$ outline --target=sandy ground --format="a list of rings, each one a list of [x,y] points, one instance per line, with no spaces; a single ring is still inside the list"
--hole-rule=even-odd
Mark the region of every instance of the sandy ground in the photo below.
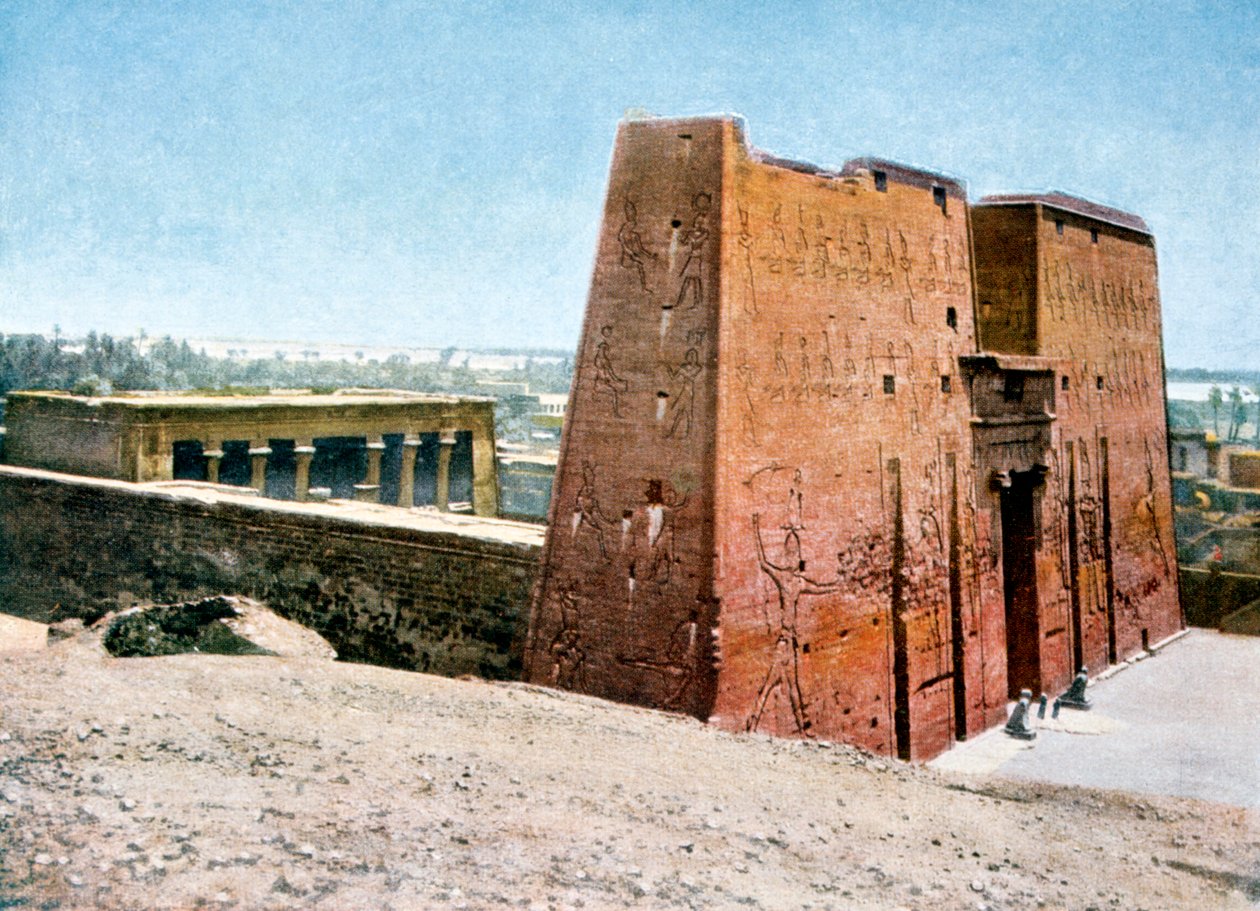
[[[1256,813],[1209,803],[1009,781],[907,766],[836,746],[730,735],[686,719],[513,684],[460,681],[310,658],[186,656],[113,659],[86,637],[0,658],[0,908],[324,908],[337,909],[520,908],[1013,909],[1243,909],[1260,900],[1260,829]]]

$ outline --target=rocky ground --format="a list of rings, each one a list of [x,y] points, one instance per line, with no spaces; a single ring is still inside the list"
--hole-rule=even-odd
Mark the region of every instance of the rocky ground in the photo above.
[[[690,720],[521,685],[445,679],[311,658],[192,656],[110,658],[90,632],[37,652],[0,656],[0,908],[211,909],[645,908],[888,909],[1243,909],[1260,900],[1260,826],[1254,814],[1214,804],[949,775],[876,758],[843,747],[726,734]]]

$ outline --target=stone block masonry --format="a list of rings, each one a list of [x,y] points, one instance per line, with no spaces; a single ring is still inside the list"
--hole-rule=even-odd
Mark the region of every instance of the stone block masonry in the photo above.
[[[46,623],[75,616],[91,621],[107,611],[141,602],[170,602],[219,593],[242,594],[260,600],[280,614],[322,633],[345,660],[451,675],[474,674],[490,678],[519,677],[521,634],[543,534],[537,526],[473,517],[417,513],[363,504],[304,504],[255,498],[203,485],[145,485],[0,466],[0,610]]]
[[[1005,719],[1007,699],[1024,687],[1053,692],[1067,685],[1082,659],[1098,670],[1181,628],[1173,561],[1154,244],[1141,219],[1070,197],[1005,197],[970,206],[961,182],[881,159],[856,159],[835,172],[775,158],[748,146],[738,118],[691,118],[624,121],[618,134],[525,654],[526,680],[686,713],[732,729],[839,740],[907,759],[920,760]]]

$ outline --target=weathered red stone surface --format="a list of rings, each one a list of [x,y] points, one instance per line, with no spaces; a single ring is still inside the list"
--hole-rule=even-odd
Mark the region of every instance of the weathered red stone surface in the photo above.
[[[1147,320],[1111,337],[1078,318],[1069,329],[1049,276],[1038,285],[1041,235],[1020,213],[1038,203],[991,205],[973,270],[970,212],[962,185],[946,177],[873,159],[856,160],[837,173],[769,158],[746,146],[738,119],[627,121],[620,128],[525,657],[528,680],[692,714],[729,728],[848,741],[884,753],[922,760],[1003,719],[1011,689],[1065,684],[1075,671],[1074,643],[1090,661],[1112,628],[1121,656],[1178,628],[1175,579],[1161,568],[1171,557],[1171,512],[1165,452],[1153,252],[1147,234],[1070,214],[1107,231],[1106,283],[1143,300]],[[1100,585],[1096,559],[1103,436],[1111,501],[1110,628],[1084,594],[1080,636],[1070,624],[1067,540],[1076,540],[1078,589]],[[1061,438],[1055,410],[1059,376],[1110,358],[1124,365],[1125,405],[1070,400],[1069,436]],[[992,291],[977,337],[974,273]],[[1063,505],[1071,482],[1081,507],[1070,539]],[[1072,483],[1062,462],[1068,441],[1079,463]],[[1142,375],[1154,384],[1142,399]],[[985,338],[994,352],[977,356]]]

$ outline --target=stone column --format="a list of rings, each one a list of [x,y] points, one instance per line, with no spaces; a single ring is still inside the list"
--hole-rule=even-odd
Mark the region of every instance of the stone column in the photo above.
[[[310,479],[310,467],[316,450],[311,439],[295,440],[295,483],[294,498],[298,501],[306,501],[309,495]]]
[[[380,435],[368,436],[366,445],[367,453],[367,462],[366,471],[363,481],[355,486],[354,500],[368,502],[379,502],[380,490],[380,476],[381,460],[385,445]]]
[[[415,497],[414,490],[415,468],[421,442],[418,437],[409,435],[404,438],[403,442],[401,471],[400,475],[397,505],[406,508],[413,507]]]
[[[489,427],[474,429],[472,440],[472,471],[473,503],[474,513],[479,516],[496,517],[498,513],[498,480],[493,431],[493,424],[489,423]]]
[[[440,433],[436,479],[435,504],[439,511],[449,511],[450,477],[450,467],[451,457],[456,441],[455,430],[444,430]]]
[[[203,450],[203,456],[206,460],[206,480],[211,483],[218,483],[220,466],[224,454],[221,448],[221,440],[210,440],[202,442]]]
[[[251,462],[251,477],[250,486],[262,494],[265,488],[267,461],[272,451],[265,440],[251,440],[248,452]]]

